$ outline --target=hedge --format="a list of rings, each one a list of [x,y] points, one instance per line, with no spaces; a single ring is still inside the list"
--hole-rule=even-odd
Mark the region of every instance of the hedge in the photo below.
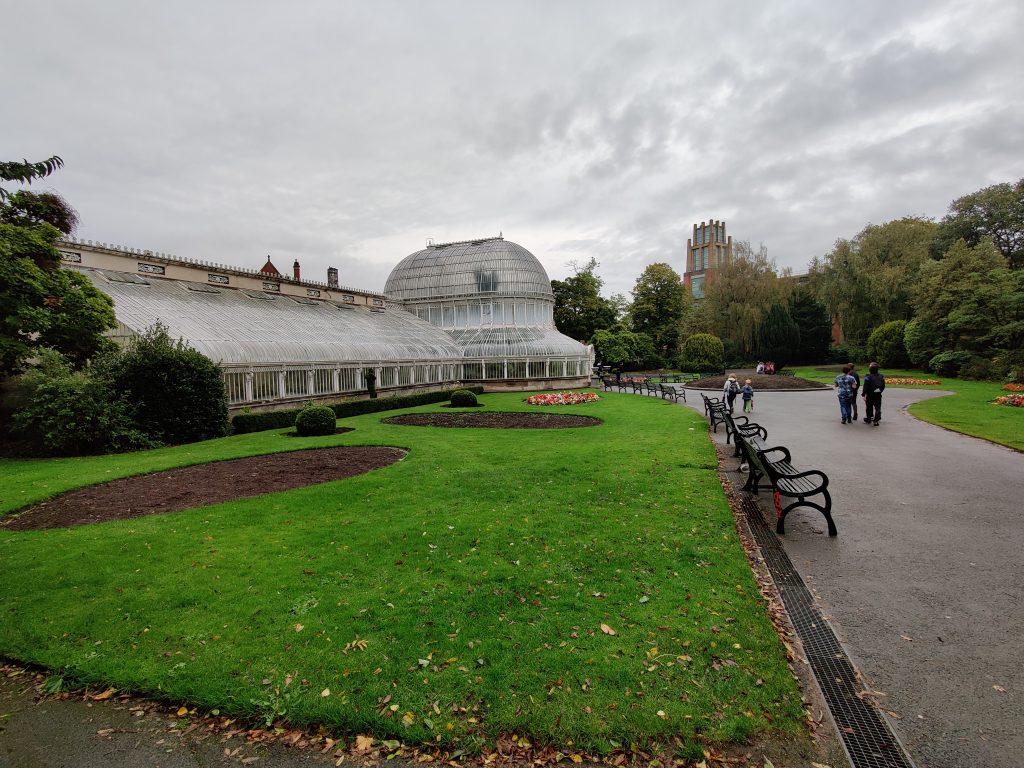
[[[369,413],[412,407],[434,403],[448,401],[453,391],[449,389],[385,398],[346,401],[328,405],[339,419]],[[296,418],[302,408],[257,412],[243,412],[234,416],[231,421],[235,434],[240,434],[293,426]],[[483,393],[483,386],[476,385],[468,387],[459,387],[479,394]]]

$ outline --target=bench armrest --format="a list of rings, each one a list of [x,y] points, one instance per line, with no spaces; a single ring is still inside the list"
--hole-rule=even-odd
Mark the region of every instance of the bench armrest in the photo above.
[[[770,463],[774,463],[781,460],[787,462],[791,462],[791,455],[788,449],[783,446],[776,446],[757,451],[757,453],[761,458]],[[773,459],[768,455],[776,452],[781,452],[785,458],[782,459]]]

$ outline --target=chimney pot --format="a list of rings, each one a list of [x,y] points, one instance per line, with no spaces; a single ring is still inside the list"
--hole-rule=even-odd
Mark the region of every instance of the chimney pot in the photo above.
[[[296,259],[293,264],[293,275],[295,280],[298,281],[300,280],[300,265],[298,260]]]

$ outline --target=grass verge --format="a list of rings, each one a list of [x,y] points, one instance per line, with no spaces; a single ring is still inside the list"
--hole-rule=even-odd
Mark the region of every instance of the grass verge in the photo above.
[[[67,488],[161,468],[318,445],[387,444],[410,449],[405,461],[360,477],[167,515],[74,528],[18,533],[0,531],[0,654],[64,671],[77,679],[129,688],[263,720],[325,725],[339,732],[474,748],[509,733],[598,753],[628,744],[737,742],[755,734],[803,734],[801,697],[740,545],[702,419],[692,411],[657,400],[603,392],[598,403],[544,409],[599,417],[602,426],[567,430],[440,429],[382,424],[393,412],[345,419],[350,433],[306,440],[271,431],[124,456],[0,463],[0,509],[8,511]],[[485,395],[487,410],[534,410],[513,393]]]
[[[940,386],[928,385],[891,385],[920,389],[950,391],[953,395],[925,400],[911,405],[908,411],[917,418],[944,428],[983,439],[1024,452],[1024,409],[999,405],[992,402],[998,396],[1008,394],[999,383],[967,380],[932,375],[910,370],[884,371],[886,378],[902,377],[922,379],[936,379],[942,382]],[[835,370],[824,370],[814,367],[793,368],[796,376],[831,384],[837,374]],[[862,379],[867,369],[867,364],[857,367]]]

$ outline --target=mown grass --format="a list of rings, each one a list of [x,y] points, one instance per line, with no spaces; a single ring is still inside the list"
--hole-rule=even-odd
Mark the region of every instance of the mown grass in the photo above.
[[[415,742],[457,743],[468,749],[512,731],[534,740],[596,751],[681,737],[687,745],[741,740],[756,733],[803,733],[801,698],[745,558],[719,481],[704,422],[695,412],[654,399],[604,392],[599,403],[544,410],[598,416],[599,427],[551,431],[418,428],[380,423],[394,411],[345,419],[353,433],[300,440],[272,431],[131,455],[72,460],[0,462],[0,495],[5,512],[77,485],[178,465],[322,445],[386,444],[409,448],[408,458],[390,467],[336,482],[173,514],[67,529],[19,533],[0,531],[0,654],[60,670],[80,680],[133,689],[236,714]],[[519,394],[484,395],[486,410],[530,410]]]
[[[898,377],[940,380],[942,385],[891,385],[911,388],[948,391],[955,394],[921,401],[910,406],[909,413],[922,420],[950,430],[977,437],[1024,452],[1024,409],[994,404],[993,400],[999,396],[1008,394],[999,383],[967,380],[933,375],[911,370],[882,371],[887,379]],[[814,367],[793,368],[796,376],[826,383],[833,381],[838,372]],[[857,366],[862,378],[867,371],[867,364]]]

